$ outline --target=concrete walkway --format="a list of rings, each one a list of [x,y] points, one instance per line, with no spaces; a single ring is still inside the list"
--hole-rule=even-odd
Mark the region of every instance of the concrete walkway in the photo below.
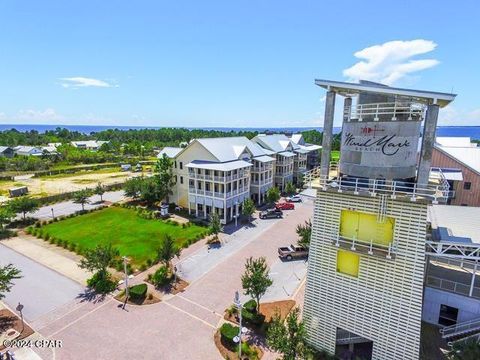
[[[78,266],[81,257],[69,251],[46,242],[42,240],[26,234],[22,234],[13,238],[2,240],[0,244],[11,249],[36,262],[84,286],[86,285],[86,281],[92,274]]]
[[[52,219],[53,215],[55,217],[68,215],[79,211],[82,209],[81,205],[73,203],[74,202],[70,200],[66,201],[44,206],[35,212],[28,215],[39,220],[45,220]],[[114,191],[106,192],[103,196],[103,200],[107,202],[118,202],[124,200],[125,198],[123,190]],[[100,198],[98,195],[94,195],[89,198],[91,203],[85,205],[85,210],[96,208],[100,206],[104,205],[104,203],[100,202]],[[53,208],[53,214],[51,213]]]

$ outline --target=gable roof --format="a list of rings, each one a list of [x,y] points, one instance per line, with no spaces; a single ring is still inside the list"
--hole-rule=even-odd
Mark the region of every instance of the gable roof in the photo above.
[[[163,154],[166,154],[167,157],[171,159],[176,157],[183,149],[184,148],[176,147],[165,147],[158,153],[157,157],[159,158],[163,156]]]
[[[443,146],[436,144],[434,147],[443,153],[464,165],[468,167],[480,175],[480,147],[471,147],[473,146],[463,147]]]
[[[246,151],[250,153],[253,157],[262,156],[268,154],[257,144],[256,144],[245,137],[223,137],[219,138],[203,138],[193,140],[200,144],[216,158],[220,162],[225,162],[237,160]]]
[[[293,142],[298,145],[305,145],[305,142],[302,134],[298,133],[299,134],[292,134],[291,137],[292,142]]]
[[[286,135],[282,134],[276,134],[270,135],[260,134],[251,140],[255,142],[268,149],[277,153],[287,150],[288,146],[291,145],[293,150],[300,147],[292,141]]]
[[[0,146],[0,153],[2,153],[8,150],[13,151],[13,148],[6,146]]]

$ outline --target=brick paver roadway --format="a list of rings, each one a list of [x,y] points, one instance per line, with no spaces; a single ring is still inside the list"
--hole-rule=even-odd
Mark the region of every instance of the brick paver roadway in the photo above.
[[[69,308],[61,311],[42,325],[38,330],[44,337],[63,340],[63,348],[55,350],[55,355],[50,349],[38,353],[45,359],[69,360],[76,359],[116,360],[121,359],[190,359],[222,359],[213,342],[213,335],[221,320],[224,310],[231,304],[235,290],[241,290],[241,275],[244,270],[245,258],[265,256],[270,266],[278,261],[277,247],[296,242],[295,226],[311,217],[313,209],[312,202],[308,201],[297,206],[296,210],[287,213],[284,219],[271,221],[271,226],[263,224],[257,228],[253,227],[242,231],[235,235],[247,243],[243,246],[237,246],[233,252],[218,253],[218,261],[209,261],[209,266],[201,269],[198,273],[189,272],[192,280],[185,292],[149,306],[127,306],[126,310],[121,309],[117,301],[109,297],[101,301],[90,301],[74,304]]]

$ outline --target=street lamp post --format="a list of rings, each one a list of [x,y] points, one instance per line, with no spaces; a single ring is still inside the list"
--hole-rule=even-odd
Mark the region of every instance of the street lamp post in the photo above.
[[[55,219],[53,206],[51,209],[52,217],[52,219]]]
[[[240,300],[239,292],[237,290],[235,293],[234,299],[234,303],[236,306],[238,310],[239,316],[239,333],[237,337],[238,337],[239,351],[238,349],[239,355],[239,359],[241,359],[242,349],[242,308],[243,308],[242,304]]]
[[[22,311],[24,307],[24,305],[23,305],[19,302],[16,308],[16,309],[20,314],[22,324],[22,328],[21,333],[23,333],[24,329],[24,324],[23,313]]]
[[[129,261],[128,257],[124,256],[122,258],[124,264],[124,268],[125,280],[124,279],[125,285],[125,300],[123,305],[123,309],[125,309],[126,304],[128,300],[129,292],[128,281],[127,264]]]

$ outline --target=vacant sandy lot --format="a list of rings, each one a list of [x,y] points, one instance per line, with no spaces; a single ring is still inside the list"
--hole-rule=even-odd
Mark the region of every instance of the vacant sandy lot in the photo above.
[[[0,181],[0,202],[8,199],[8,189],[20,186],[27,186],[30,194],[34,196],[45,196],[74,191],[87,188],[94,188],[99,182],[105,185],[116,183],[122,183],[131,177],[142,176],[141,172],[137,173],[128,171],[124,172],[118,170],[118,168],[106,169],[87,171],[83,171],[73,174],[64,174],[41,177],[36,178],[29,175],[17,177],[15,181]],[[143,175],[148,174],[144,171]]]

